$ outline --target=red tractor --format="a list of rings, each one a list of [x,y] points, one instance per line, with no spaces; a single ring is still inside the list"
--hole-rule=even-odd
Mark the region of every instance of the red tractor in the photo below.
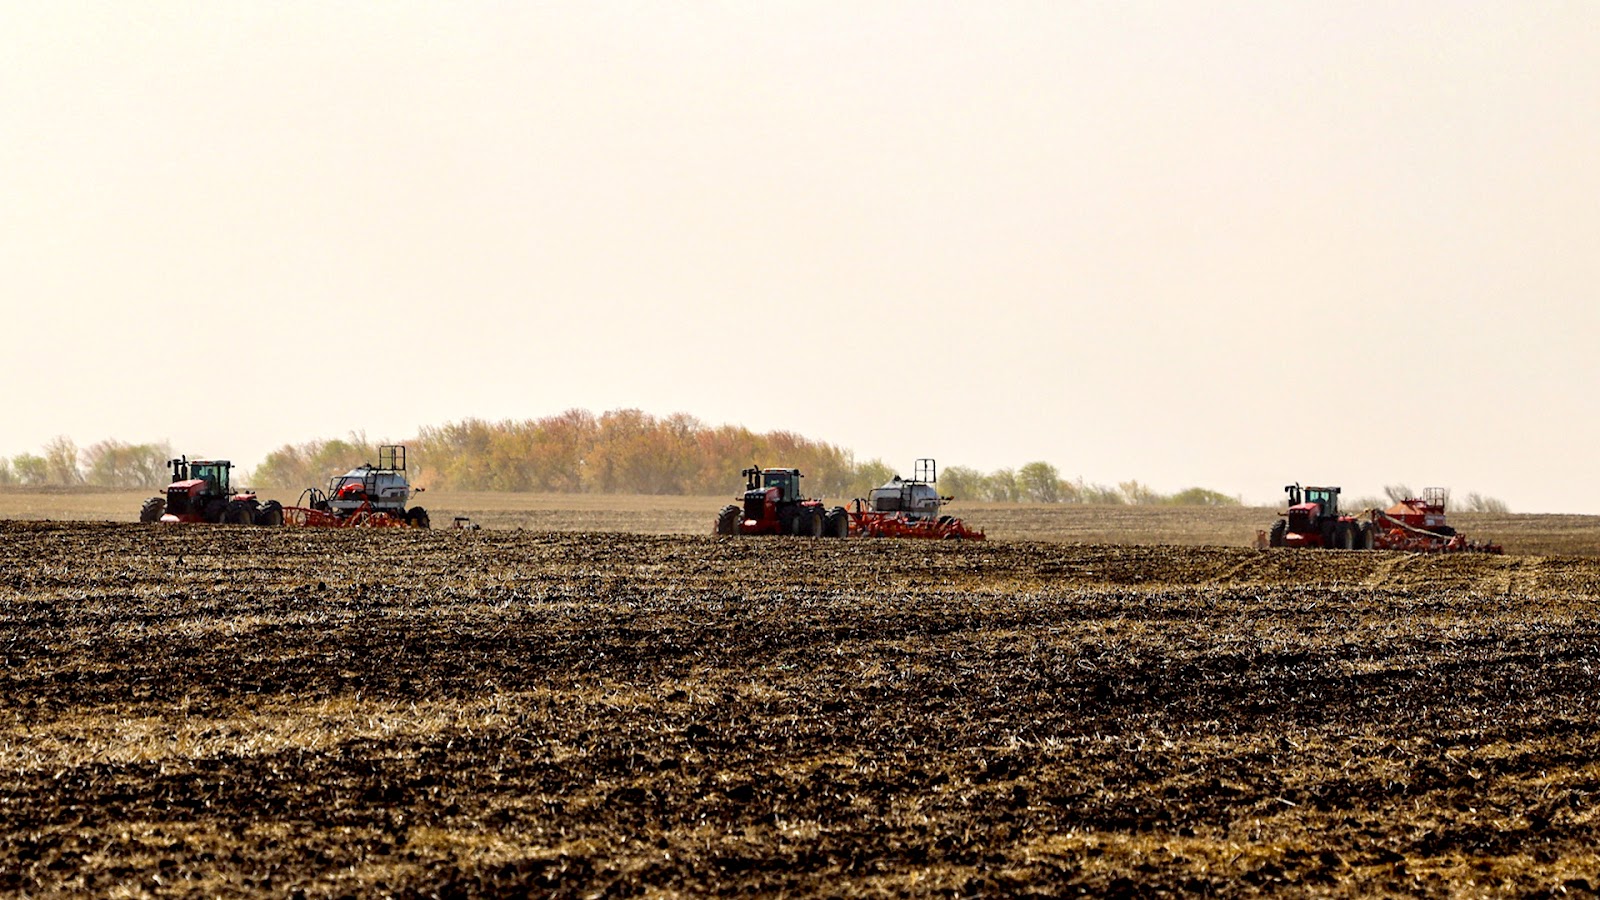
[[[1373,532],[1369,524],[1354,517],[1340,514],[1338,508],[1339,487],[1301,487],[1298,483],[1284,487],[1288,496],[1287,511],[1271,526],[1268,543],[1273,547],[1339,549],[1373,549]]]
[[[140,522],[277,525],[283,525],[283,507],[276,501],[260,502],[254,491],[244,490],[233,494],[230,489],[231,462],[226,460],[189,460],[185,457],[168,461],[173,480],[163,495],[148,499],[141,508]]]
[[[730,504],[722,509],[716,520],[715,533],[719,535],[799,535],[817,537],[847,537],[849,530],[849,519],[844,507],[825,508],[821,500],[804,498],[800,487],[801,471],[787,467],[763,469],[752,467],[742,471],[747,481],[741,505]]]

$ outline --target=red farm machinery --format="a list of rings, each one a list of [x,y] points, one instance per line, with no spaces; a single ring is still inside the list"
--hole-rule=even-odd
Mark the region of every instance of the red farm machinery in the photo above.
[[[430,528],[428,512],[421,506],[406,507],[412,495],[424,489],[410,486],[406,470],[406,448],[402,445],[384,445],[379,448],[379,462],[375,465],[368,463],[331,478],[327,491],[314,487],[304,490],[296,505],[283,510],[284,521],[289,525],[304,527],[402,527]]]
[[[227,460],[189,460],[185,456],[167,462],[172,474],[172,481],[161,495],[147,499],[141,507],[140,522],[229,524],[275,526],[284,524],[284,508],[275,500],[262,503],[253,490],[243,489],[235,492],[230,485],[232,463]]]
[[[1446,523],[1444,514],[1449,492],[1442,488],[1425,488],[1422,497],[1405,498],[1384,510],[1373,510],[1369,513],[1375,548],[1380,549],[1425,552],[1473,552],[1497,554],[1503,553],[1502,546],[1495,543],[1472,541],[1457,533],[1454,528]]]
[[[1288,497],[1286,512],[1270,527],[1269,544],[1274,547],[1337,549],[1370,549],[1371,532],[1357,517],[1341,514],[1338,509],[1339,487],[1302,487],[1297,483],[1284,487]]]
[[[851,534],[873,537],[895,537],[958,540],[985,540],[985,532],[967,527],[961,519],[945,514],[942,507],[955,498],[940,495],[935,487],[937,480],[937,465],[935,459],[925,458],[916,460],[913,477],[907,480],[897,476],[887,483],[871,491],[868,498],[853,500],[849,513]]]
[[[801,489],[802,472],[793,468],[768,468],[750,467],[741,472],[747,481],[740,503],[727,505],[718,514],[713,531],[719,535],[790,535],[843,538],[849,534],[849,520],[844,507],[826,508],[820,499],[806,498]]]
[[[1288,497],[1287,509],[1271,527],[1265,543],[1272,547],[1429,552],[1470,552],[1503,553],[1499,544],[1470,541],[1458,534],[1445,520],[1446,491],[1441,488],[1427,488],[1421,498],[1405,498],[1385,510],[1368,510],[1359,515],[1343,515],[1338,508],[1339,487],[1304,487],[1294,484],[1284,487]]]

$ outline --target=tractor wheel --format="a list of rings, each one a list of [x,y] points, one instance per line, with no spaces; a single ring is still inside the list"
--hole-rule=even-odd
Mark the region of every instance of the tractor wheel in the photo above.
[[[1359,529],[1357,543],[1357,549],[1368,551],[1373,550],[1375,545],[1375,529],[1370,522],[1368,523],[1362,523]]]
[[[404,517],[411,526],[423,529],[429,529],[431,525],[430,519],[426,510],[420,506],[412,508],[404,514]]]
[[[1285,520],[1279,519],[1271,527],[1269,534],[1269,546],[1276,548],[1281,548],[1285,546],[1285,540],[1287,525]]]
[[[259,526],[274,527],[282,526],[284,522],[284,514],[282,504],[275,500],[271,500],[261,506],[255,515],[255,524]]]
[[[811,509],[804,514],[802,535],[817,538],[823,537],[825,530],[825,516],[821,509]]]
[[[221,519],[224,524],[251,525],[255,520],[255,510],[248,501],[235,500],[227,503]]]
[[[211,524],[218,524],[223,522],[228,508],[228,502],[220,498],[214,498],[205,505],[202,514],[202,521]]]
[[[724,507],[717,516],[713,532],[718,535],[730,536],[738,534],[738,524],[741,517],[740,507],[731,504]]]
[[[1336,528],[1336,542],[1338,549],[1347,550],[1354,550],[1356,546],[1356,526],[1346,523],[1341,523]]]
[[[165,512],[165,499],[161,497],[153,497],[146,500],[141,507],[139,521],[144,524],[157,523]]]
[[[843,507],[835,507],[827,513],[825,520],[825,526],[824,530],[825,536],[836,538],[844,538],[848,536],[849,523],[848,514]]]

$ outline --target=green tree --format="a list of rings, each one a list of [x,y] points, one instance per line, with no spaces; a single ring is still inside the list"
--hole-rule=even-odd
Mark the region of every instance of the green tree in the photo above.
[[[859,465],[855,470],[849,492],[851,498],[866,498],[872,489],[890,482],[898,473],[888,465],[877,459],[873,459]]]
[[[1031,502],[1042,503],[1055,503],[1060,501],[1060,473],[1054,466],[1041,460],[1024,464],[1016,473],[1016,484],[1023,498]]]
[[[982,499],[985,495],[986,487],[985,483],[986,477],[979,471],[973,468],[962,466],[952,466],[939,473],[939,487],[940,493],[959,499]]]
[[[17,483],[27,486],[40,486],[48,483],[50,471],[48,462],[44,457],[29,453],[22,453],[12,459],[12,467],[16,475]]]
[[[268,454],[260,465],[251,473],[257,486],[285,489],[324,488],[332,477],[364,463],[378,462],[377,446],[368,441],[363,433],[355,432],[347,439],[317,440],[298,445],[286,445]]]
[[[992,472],[986,477],[985,482],[987,489],[987,499],[993,502],[1001,502],[1014,503],[1021,499],[1021,493],[1018,482],[1016,472],[1009,468],[1001,468]]]

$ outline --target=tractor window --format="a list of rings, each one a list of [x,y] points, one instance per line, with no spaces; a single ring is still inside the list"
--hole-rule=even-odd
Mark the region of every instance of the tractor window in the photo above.
[[[1307,489],[1305,497],[1306,502],[1317,503],[1322,506],[1323,514],[1329,516],[1337,516],[1337,494],[1333,491],[1322,489]]]
[[[216,465],[191,465],[190,478],[204,480],[212,492],[221,493],[226,490],[226,471],[224,467]]]
[[[764,486],[770,488],[775,487],[779,489],[779,500],[792,500],[796,494],[793,474],[786,472],[769,472],[764,474]]]

